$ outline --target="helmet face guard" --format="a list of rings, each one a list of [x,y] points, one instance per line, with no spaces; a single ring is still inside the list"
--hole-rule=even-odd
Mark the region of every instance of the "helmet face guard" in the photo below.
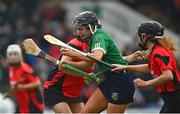
[[[147,37],[145,41],[143,41],[144,35],[146,34],[142,34],[142,36],[140,37],[138,37],[137,44],[142,50],[147,50],[146,43],[147,45],[147,42],[151,40],[151,37]]]
[[[77,29],[83,27],[83,28],[87,28],[88,30],[88,26],[86,25],[79,24],[75,24],[74,26],[73,24],[73,34],[75,35],[79,35],[77,33]]]

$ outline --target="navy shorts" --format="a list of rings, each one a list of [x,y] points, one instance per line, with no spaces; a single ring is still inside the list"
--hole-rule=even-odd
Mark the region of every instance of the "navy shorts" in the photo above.
[[[135,90],[134,84],[133,81],[133,75],[131,73],[125,72],[127,73],[122,72],[118,73],[114,72],[109,72],[111,73],[107,73],[104,75],[104,79],[105,78],[103,82],[101,82],[98,86],[105,97],[107,98],[108,102],[113,103],[111,104],[116,104],[120,105],[123,104],[127,104],[133,102],[133,97]]]

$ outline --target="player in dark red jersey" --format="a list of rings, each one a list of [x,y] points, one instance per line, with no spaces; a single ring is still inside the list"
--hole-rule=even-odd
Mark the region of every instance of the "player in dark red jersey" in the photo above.
[[[149,53],[150,52],[149,56],[149,60],[148,64],[136,65],[131,65],[125,66],[115,64],[114,66],[118,67],[112,70],[115,71],[127,70],[135,72],[147,73],[147,72],[151,73],[154,79],[148,81],[144,81],[144,80],[138,78],[134,80],[134,83],[136,87],[141,87],[146,88],[154,86],[156,86],[157,90],[157,91],[161,96],[165,103],[160,112],[163,113],[167,113],[180,112],[180,107],[179,109],[180,103],[180,76],[174,55],[172,51],[176,50],[175,46],[172,41],[171,38],[165,37],[163,37],[164,31],[164,29],[160,23],[153,21],[149,21],[147,22],[141,23],[138,28],[139,44],[140,47],[145,50],[148,49]]]
[[[69,75],[63,72],[65,72],[66,71],[61,69],[60,72],[58,67],[55,67],[50,73],[47,80],[44,85],[45,88],[44,93],[45,105],[51,108],[57,113],[72,113],[70,112],[76,113],[80,112],[84,105],[81,98],[81,92],[84,86],[84,78],[78,77],[77,76],[75,73],[73,75]],[[88,51],[89,48],[86,41],[82,41],[82,40],[78,38],[75,38],[68,43],[68,44],[73,47],[79,50],[84,52]],[[86,61],[80,61],[79,59],[75,59],[65,56],[64,56],[60,59],[62,60],[78,62],[82,62],[86,63]],[[86,69],[82,68],[78,68],[82,70],[90,73],[91,69],[91,67],[90,67]]]
[[[44,108],[43,102],[42,99],[42,94],[39,87],[41,83],[39,79],[36,75],[33,74],[33,70],[29,65],[24,62],[23,61],[21,49],[19,45],[13,44],[11,45],[9,45],[7,49],[7,58],[9,65],[9,72],[11,89],[12,89],[14,95],[15,95],[18,105],[18,107],[17,112],[20,113],[42,113]]]

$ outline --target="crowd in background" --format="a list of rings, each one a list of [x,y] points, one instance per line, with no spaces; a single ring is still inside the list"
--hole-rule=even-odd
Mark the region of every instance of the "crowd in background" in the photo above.
[[[59,48],[54,46],[49,45],[44,39],[43,41],[43,35],[46,34],[51,34],[59,38],[65,42],[66,42],[73,38],[73,37],[69,29],[66,25],[66,21],[65,23],[67,11],[60,2],[57,1],[58,5],[56,2],[52,2],[47,0],[46,2],[42,2],[42,0],[32,0],[28,1],[22,0],[5,0],[0,2],[0,40],[1,38],[0,47],[0,51],[1,65],[2,69],[7,69],[7,65],[5,59],[6,53],[6,49],[9,44],[16,43],[21,44],[22,41],[27,38],[32,38],[38,45],[41,49],[47,52],[54,57],[58,58],[59,54]],[[42,76],[42,80],[44,81],[46,79],[49,67],[51,67],[50,65],[43,61],[32,56],[25,55],[24,57],[27,62],[34,67],[36,71],[43,71],[37,73]],[[7,74],[3,74],[5,70],[1,70],[2,74],[1,72],[0,78],[4,78],[4,76],[8,76]]]
[[[48,43],[42,38],[44,34],[51,34],[57,37],[66,42],[72,39],[73,37],[71,28],[66,25],[68,10],[63,6],[63,2],[56,0],[52,2],[51,0],[1,0],[0,3],[0,92],[5,92],[9,89],[8,74],[8,66],[6,60],[6,49],[9,44],[16,43],[21,44],[22,41],[27,38],[31,38],[37,43],[40,48],[54,57],[58,58],[59,54],[59,47],[53,46]],[[161,104],[159,97],[155,92],[155,88],[150,88],[149,89],[141,90],[137,89],[135,95],[135,103],[131,105],[132,107],[139,106],[137,107],[152,106],[157,106]],[[35,72],[39,75],[42,80],[42,84],[46,80],[49,70],[53,65],[43,60],[28,55],[24,55],[25,61],[29,63],[35,70]],[[154,0],[156,3],[156,7],[160,9],[158,10],[163,12],[171,18],[172,22],[171,26],[166,25],[171,28],[172,26],[176,28],[172,28],[177,32],[179,31],[178,25],[180,21],[174,21],[179,20],[177,15],[180,15],[178,11],[176,13],[173,11],[175,6],[170,8],[164,7],[167,5],[164,1],[170,2],[171,0]],[[151,4],[146,0],[134,0],[120,0],[126,3],[137,9],[142,10],[140,6],[144,6]],[[86,86],[82,93],[83,95],[84,101],[86,101],[96,87],[94,83]],[[122,49],[123,55],[127,55],[132,53],[135,51],[134,47],[130,47],[133,46],[128,44]],[[147,74],[146,80],[151,78],[151,76]],[[172,0],[174,2],[178,2],[178,0]],[[179,8],[180,5],[177,5],[176,8]],[[174,19],[176,15],[178,18]],[[140,75],[139,73],[134,75]],[[158,2],[163,2],[163,4]],[[137,63],[132,63],[135,64]],[[180,66],[180,62],[179,63]]]
[[[159,21],[164,25],[171,29],[172,29],[177,33],[179,34],[180,32],[180,27],[179,29],[180,23],[180,0],[119,0],[119,1],[124,3],[129,6],[146,15],[149,16],[157,21]]]

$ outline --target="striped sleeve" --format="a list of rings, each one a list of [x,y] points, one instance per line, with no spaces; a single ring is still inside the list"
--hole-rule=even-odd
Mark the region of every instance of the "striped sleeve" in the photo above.
[[[96,50],[102,50],[105,55],[107,51],[107,45],[104,39],[99,37],[95,37],[92,44],[91,48],[91,52],[95,51]]]

